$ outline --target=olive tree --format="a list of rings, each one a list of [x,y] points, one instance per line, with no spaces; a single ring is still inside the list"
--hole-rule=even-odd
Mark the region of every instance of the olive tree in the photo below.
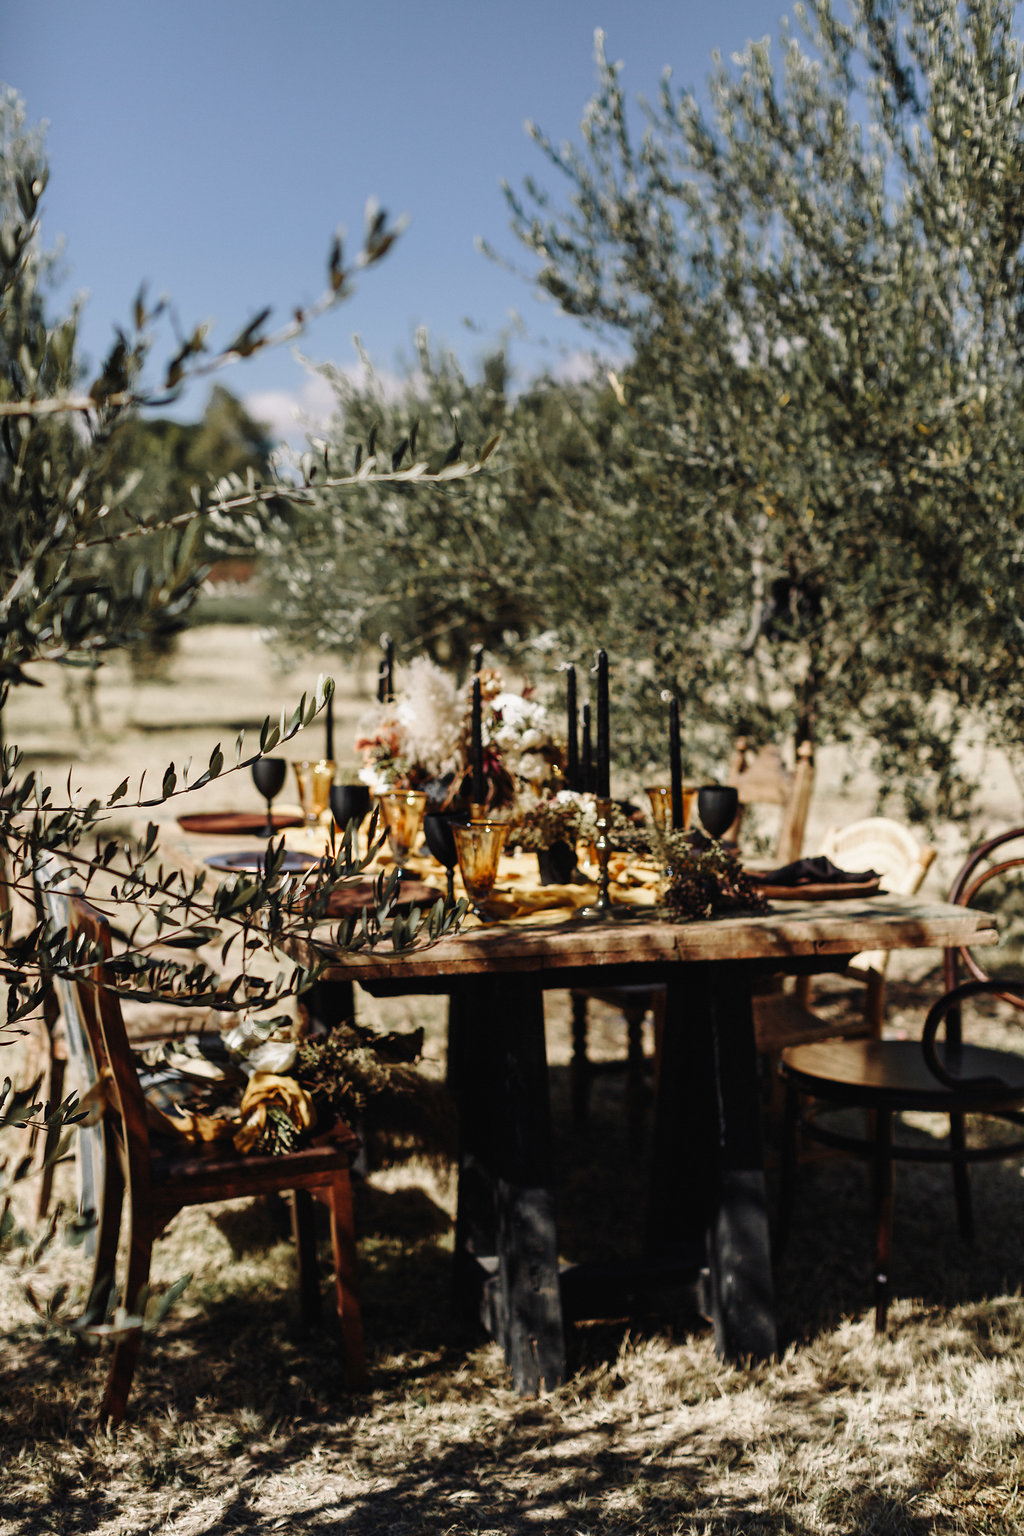
[[[902,782],[912,806],[952,809],[959,787],[955,743],[968,723],[999,739],[1020,761],[1024,740],[1024,632],[1016,596],[1021,559],[1024,291],[1021,55],[1009,0],[806,1],[777,41],[752,42],[738,60],[714,63],[706,110],[666,72],[639,134],[615,65],[598,37],[598,86],[575,145],[559,146],[532,130],[554,182],[507,190],[515,230],[531,256],[528,275],[626,361],[612,375],[619,450],[592,467],[593,515],[581,538],[609,550],[599,637],[630,669],[640,718],[655,719],[663,686],[680,693],[692,731],[705,723],[873,743],[876,766]],[[579,630],[578,614],[563,614],[565,631]]]
[[[202,326],[186,334],[151,384],[153,312],[141,294],[95,378],[83,379],[75,353],[75,315],[48,317],[38,216],[47,176],[38,136],[26,133],[17,101],[3,102],[4,177],[0,189],[0,706],[14,686],[30,686],[44,665],[85,663],[177,619],[193,599],[201,571],[194,554],[205,527],[283,498],[302,507],[324,486],[341,493],[380,479],[390,485],[436,479],[436,469],[407,452],[384,461],[366,451],[357,474],[322,459],[291,474],[226,473],[208,488],[197,487],[187,506],[134,497],[139,477],[119,474],[119,440],[140,418],[223,366],[299,335],[317,316],[350,295],[355,277],[383,257],[398,231],[372,206],[362,249],[346,263],[340,236],[331,245],[324,296],[274,333],[266,310],[245,324],[226,348],[212,349]],[[129,933],[112,964],[111,977],[133,996],[272,1017],[282,999],[309,984],[317,972],[284,963],[280,941],[324,918],[332,889],[362,867],[346,838],[318,869],[316,879],[297,894],[281,877],[283,845],[272,845],[260,875],[215,882],[162,865],[156,824],[136,842],[106,834],[108,808],[133,806],[141,813],[252,762],[308,723],[334,687],[328,677],[277,722],[267,720],[251,748],[240,735],[232,754],[215,745],[194,773],[190,763],[168,765],[157,787],[127,779],[88,805],[63,796],[36,771],[24,772],[18,745],[7,744],[0,760],[0,857],[5,911],[0,912],[0,976],[7,989],[7,1038],[40,1010],[53,975],[73,974],[96,958],[43,917],[27,924],[14,921],[11,896],[21,893],[31,910],[47,854]],[[460,909],[439,906],[421,919],[399,915],[392,881],[360,927],[346,921],[334,934],[342,948],[387,942],[400,947],[451,928]],[[0,1125],[23,1122],[30,1111],[6,1083],[0,1095]],[[480,466],[447,454],[445,480],[471,475]],[[74,1117],[71,1102],[50,1109],[56,1120]],[[160,563],[151,563],[152,536],[160,535]]]

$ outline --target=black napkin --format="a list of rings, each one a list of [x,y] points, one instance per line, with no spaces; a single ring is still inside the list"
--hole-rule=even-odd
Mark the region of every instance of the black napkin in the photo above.
[[[863,883],[880,878],[875,870],[852,872],[840,869],[824,856],[801,859],[773,871],[749,872],[752,880],[762,884],[785,887],[796,887],[808,884],[846,884]]]

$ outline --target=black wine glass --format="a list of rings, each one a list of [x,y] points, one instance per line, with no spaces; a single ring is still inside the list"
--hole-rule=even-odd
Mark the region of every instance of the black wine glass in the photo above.
[[[737,789],[732,786],[715,784],[699,787],[697,801],[698,815],[705,830],[712,839],[720,839],[736,819],[739,801]]]
[[[267,821],[264,835],[269,838],[274,836],[274,827],[272,817],[272,802],[283,786],[287,775],[287,762],[284,758],[270,757],[263,757],[251,764],[251,773],[255,786],[267,803]]]
[[[369,786],[362,782],[333,784],[330,789],[330,805],[336,825],[344,830],[350,822],[355,822],[357,828],[362,822],[370,809],[371,795]]]
[[[424,816],[423,828],[426,844],[433,857],[446,869],[447,897],[449,902],[454,902],[454,871],[458,863],[453,827],[457,823],[465,823],[467,818],[463,812],[429,812]]]

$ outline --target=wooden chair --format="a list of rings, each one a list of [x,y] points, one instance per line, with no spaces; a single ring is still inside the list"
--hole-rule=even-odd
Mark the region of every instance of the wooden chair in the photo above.
[[[101,1321],[112,1297],[123,1202],[127,1201],[128,1251],[124,1301],[130,1315],[141,1308],[149,1278],[153,1242],[176,1213],[187,1206],[291,1191],[298,1258],[300,1305],[305,1322],[319,1317],[321,1305],[309,1208],[311,1196],[328,1205],[335,1271],[335,1296],[344,1350],[344,1381],[358,1385],[364,1374],[362,1330],[355,1278],[356,1264],[349,1167],[356,1138],[342,1126],[327,1144],[310,1146],[281,1155],[237,1154],[229,1141],[195,1146],[178,1137],[159,1138],[148,1129],[146,1104],[117,997],[104,982],[104,957],[111,954],[109,929],[102,916],[77,895],[50,893],[50,902],[63,902],[70,935],[86,940],[99,957],[88,974],[67,983],[87,1046],[105,1158],[98,1210],[95,1277],[88,1318]],[[125,1410],[140,1348],[140,1326],[117,1335],[111,1367],[100,1409],[100,1421],[120,1422]]]
[[[954,1188],[961,1234],[969,1239],[972,1233],[966,1170],[970,1162],[1014,1156],[1024,1151],[1024,1136],[996,1146],[968,1145],[962,1133],[965,1114],[995,1117],[1024,1128],[1024,1058],[1014,1053],[963,1043],[961,1013],[963,1003],[982,995],[1006,996],[1024,1008],[1024,982],[973,980],[947,991],[928,1013],[921,1042],[901,1040],[832,1040],[789,1047],[782,1052],[780,1069],[787,1089],[778,1248],[783,1248],[791,1220],[798,1133],[865,1159],[871,1164],[875,1228],[875,1328],[884,1331],[890,1294],[893,1218],[893,1161],[949,1162],[954,1171]],[[938,1112],[950,1118],[950,1137],[946,1147],[907,1145],[894,1141],[893,1126],[902,1114]],[[859,1135],[824,1123],[834,1111],[852,1109],[869,1112],[867,1133]],[[944,1040],[938,1040],[939,1026],[945,1024]]]
[[[813,745],[808,741],[801,742],[797,749],[794,769],[787,770],[777,746],[769,745],[753,751],[747,738],[737,739],[726,782],[736,788],[739,796],[739,813],[726,838],[739,844],[748,809],[754,806],[778,807],[779,824],[774,843],[774,857],[779,866],[790,863],[801,857],[814,777]]]
[[[664,1008],[664,988],[638,985],[621,987],[574,989],[571,994],[572,1022],[571,1090],[574,1122],[580,1127],[587,1125],[591,1081],[596,1069],[588,1054],[588,1001],[598,1000],[620,1010],[627,1027],[627,1057],[600,1065],[627,1070],[627,1118],[631,1144],[639,1143],[645,1090],[644,1077],[647,1059],[643,1042],[643,1027],[648,1015],[652,1019],[655,1057]],[[800,857],[814,778],[813,746],[808,740],[799,745],[793,770],[786,770],[779,749],[771,745],[754,752],[747,737],[737,739],[727,780],[738,788],[740,811],[727,837],[738,842],[747,810],[755,805],[779,809],[780,817],[774,855],[781,865]],[[763,1011],[761,999],[755,999],[755,1027],[761,1014],[761,1030],[766,1036],[778,1027],[779,1005],[766,999]]]
[[[889,818],[871,817],[826,831],[821,852],[842,870],[855,871],[872,869],[881,876],[881,890],[895,894],[908,895],[916,894],[935,858],[935,850],[920,843],[908,828]],[[784,1017],[775,1021],[772,1039],[777,1048],[820,1037],[824,1034],[881,1036],[885,1006],[885,977],[890,957],[887,951],[872,951],[853,956],[839,974],[865,988],[863,1015],[846,1023],[826,1022],[813,1013],[810,978],[802,979],[793,990],[797,1008],[807,1011],[803,1019],[792,1009],[788,1025]],[[767,1044],[767,1020],[763,1020],[763,1033]]]

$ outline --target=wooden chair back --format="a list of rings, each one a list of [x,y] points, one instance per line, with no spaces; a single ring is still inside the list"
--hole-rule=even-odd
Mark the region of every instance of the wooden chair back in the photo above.
[[[935,858],[935,850],[919,841],[910,829],[895,820],[883,817],[870,817],[839,827],[830,827],[825,834],[821,851],[838,867],[847,871],[874,870],[881,876],[881,888],[889,893],[907,895],[916,893]]]
[[[63,985],[74,997],[73,1013],[84,1027],[98,1074],[97,1089],[102,1112],[117,1135],[126,1184],[130,1178],[137,1190],[148,1189],[151,1152],[146,1102],[118,999],[105,982],[104,968],[112,953],[110,929],[103,916],[80,896],[73,893],[66,896],[70,937],[87,945],[95,957],[87,977]]]
[[[781,815],[774,855],[780,865],[792,862],[801,857],[814,777],[814,756],[812,743],[805,741],[798,746],[794,768],[786,769],[778,746],[770,745],[753,750],[747,737],[737,739],[728,774],[728,783],[737,789],[740,807],[736,821],[727,836],[733,841],[739,841],[746,808],[753,805],[779,807]]]
[[[131,1313],[147,1290],[153,1242],[174,1216],[185,1207],[243,1197],[291,1193],[299,1273],[299,1292],[304,1320],[311,1323],[320,1313],[320,1299],[310,1201],[313,1196],[328,1206],[334,1261],[334,1292],[344,1351],[342,1378],[347,1385],[359,1384],[364,1373],[362,1329],[355,1279],[355,1248],[349,1166],[356,1139],[344,1126],[338,1126],[328,1139],[278,1155],[237,1152],[231,1141],[195,1145],[181,1137],[154,1137],[150,1131],[146,1100],[117,996],[111,989],[106,967],[111,955],[110,928],[101,914],[75,892],[48,891],[50,903],[64,903],[69,934],[84,949],[76,974],[65,985],[71,993],[69,1016],[78,1020],[88,1043],[106,1155],[101,1193],[90,1320],[101,1320],[108,1306],[119,1243],[122,1205],[127,1205],[127,1263],[123,1302]],[[124,1414],[139,1350],[141,1326],[118,1335],[99,1418],[117,1423]]]

